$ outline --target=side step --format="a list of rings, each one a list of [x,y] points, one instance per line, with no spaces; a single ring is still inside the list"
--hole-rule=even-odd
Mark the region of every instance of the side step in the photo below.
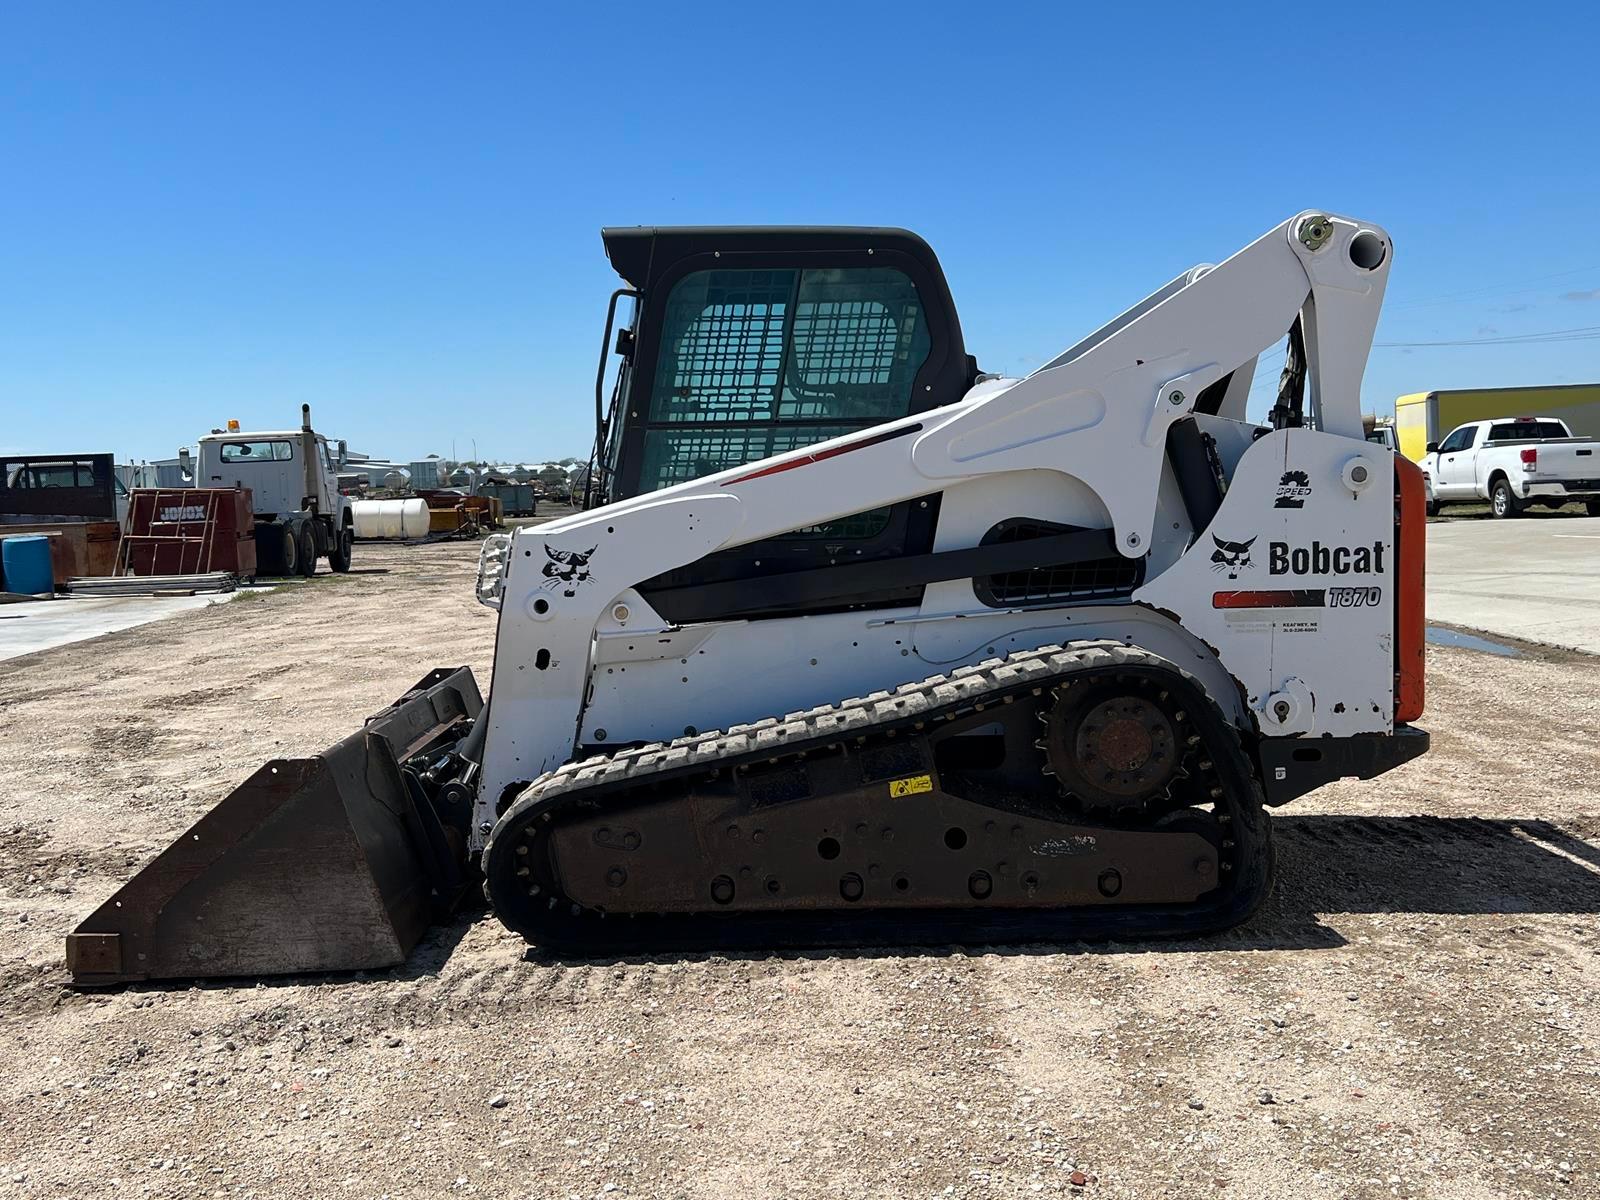
[[[150,979],[237,976],[382,968],[402,963],[428,927],[438,906],[441,848],[448,841],[430,805],[401,770],[409,759],[445,750],[464,736],[484,705],[470,668],[436,669],[358,731],[315,757],[273,760],[264,765],[86,919],[66,940],[66,963],[76,985],[102,985]]]

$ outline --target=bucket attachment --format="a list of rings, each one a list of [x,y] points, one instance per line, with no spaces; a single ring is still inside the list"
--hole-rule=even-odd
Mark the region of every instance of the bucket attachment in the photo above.
[[[361,729],[315,757],[274,760],[264,765],[94,912],[66,940],[67,965],[78,986],[152,979],[255,975],[385,968],[402,963],[438,913],[448,910],[463,889],[460,844],[421,788],[414,766],[442,755],[466,735],[483,704],[470,668],[437,669]]]

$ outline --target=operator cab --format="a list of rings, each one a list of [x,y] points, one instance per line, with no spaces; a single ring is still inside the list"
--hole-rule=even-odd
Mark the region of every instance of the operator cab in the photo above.
[[[903,229],[858,227],[635,227],[602,230],[607,256],[628,286],[613,294],[596,390],[596,447],[586,502],[589,507],[650,492],[959,401],[979,377],[976,362],[965,350],[957,313],[939,262],[926,241]],[[646,583],[641,590],[679,618],[713,615],[698,608],[692,590],[699,585],[753,580],[836,563],[897,559],[931,550],[940,498],[935,494],[732,549]],[[914,602],[921,588],[884,587],[855,599],[850,608]],[[621,357],[608,404],[603,390],[609,351]],[[631,300],[631,315],[611,341],[619,304]]]

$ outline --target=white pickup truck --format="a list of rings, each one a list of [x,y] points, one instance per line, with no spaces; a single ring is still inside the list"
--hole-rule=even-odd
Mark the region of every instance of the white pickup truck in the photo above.
[[[1600,516],[1600,441],[1572,436],[1569,427],[1557,417],[1518,417],[1468,422],[1457,427],[1442,442],[1429,444],[1421,465],[1429,481],[1429,514],[1444,504],[1488,500],[1497,519],[1517,516],[1532,503],[1554,508],[1573,502],[1583,502],[1590,516]]]

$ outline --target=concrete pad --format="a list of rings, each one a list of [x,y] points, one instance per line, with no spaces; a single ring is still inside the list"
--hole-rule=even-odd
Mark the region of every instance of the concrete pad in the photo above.
[[[134,627],[229,600],[244,593],[237,592],[170,597],[62,597],[52,600],[14,603],[0,606],[0,661]]]
[[[1427,617],[1432,620],[1600,655],[1600,518],[1547,517],[1536,514],[1517,519],[1436,522],[1428,524]]]

